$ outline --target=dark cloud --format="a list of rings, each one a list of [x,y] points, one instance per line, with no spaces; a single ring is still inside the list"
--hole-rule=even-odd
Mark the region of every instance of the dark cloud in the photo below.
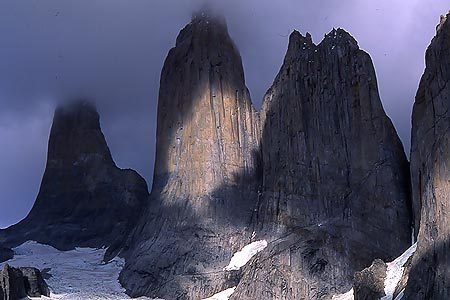
[[[4,0],[0,4],[0,221],[0,226],[6,226],[24,217],[34,201],[45,165],[46,146],[54,104],[67,98],[86,97],[96,100],[102,117],[102,126],[115,160],[120,167],[137,169],[150,182],[153,174],[154,140],[156,121],[156,106],[160,71],[167,52],[173,45],[179,30],[189,21],[192,11],[203,5],[205,1],[147,0],[120,1],[116,0],[79,0],[75,1],[43,0],[24,1]],[[333,27],[343,27],[352,33],[359,42],[360,46],[372,55],[378,75],[380,91],[386,111],[393,120],[405,146],[409,150],[410,114],[415,93],[423,67],[425,49],[433,35],[440,14],[448,10],[447,0],[412,0],[407,2],[400,0],[341,1],[335,0],[302,1],[294,0],[230,0],[207,2],[226,15],[230,32],[242,54],[248,84],[256,107],[260,107],[263,95],[272,82],[282,62],[289,33],[294,29],[311,33],[316,43]]]

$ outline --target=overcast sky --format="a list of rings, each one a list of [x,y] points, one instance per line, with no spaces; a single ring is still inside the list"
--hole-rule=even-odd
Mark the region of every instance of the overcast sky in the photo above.
[[[206,1],[170,0],[0,0],[0,227],[8,226],[24,218],[34,203],[45,166],[47,143],[55,102],[74,97],[88,97],[98,102],[102,126],[114,158],[119,167],[136,169],[151,184],[153,169],[157,98],[160,72],[166,54],[173,45],[178,32],[190,19],[192,13]],[[374,61],[384,107],[394,123],[407,151],[409,152],[410,114],[419,79],[424,69],[424,52],[434,34],[440,15],[449,10],[448,0],[275,0],[229,0],[225,1],[209,1],[222,10],[227,19],[230,33],[242,54],[247,84],[255,106],[259,108],[264,94],[278,72],[286,50],[289,33],[294,29],[311,33],[316,44],[334,27],[341,27],[347,30],[358,40],[360,47],[370,53]]]

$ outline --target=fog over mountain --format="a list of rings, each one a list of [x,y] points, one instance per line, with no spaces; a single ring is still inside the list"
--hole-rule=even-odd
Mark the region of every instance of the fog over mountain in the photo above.
[[[35,200],[45,165],[48,139],[55,104],[66,99],[85,97],[96,101],[100,112],[102,127],[114,158],[119,167],[135,169],[146,178],[151,187],[155,146],[156,112],[160,73],[167,51],[173,46],[178,30],[190,21],[192,11],[203,5],[205,1],[145,0],[128,1],[104,0],[84,0],[65,2],[55,0],[25,1],[4,0],[0,4],[0,170],[0,228],[17,222],[27,214]],[[283,1],[256,0],[246,1],[232,0],[228,1],[210,1],[212,6],[221,11],[227,19],[229,30],[241,53],[248,87],[254,104],[259,109],[263,96],[280,68],[287,46],[289,33],[295,28],[303,33],[310,32],[314,41],[318,42],[334,27],[343,27],[357,39],[361,48],[369,52],[376,68],[382,102],[409,153],[411,110],[420,77],[424,68],[424,52],[433,35],[438,16],[448,11],[448,2],[444,0],[429,1],[421,0],[402,1],[398,0],[366,1]]]

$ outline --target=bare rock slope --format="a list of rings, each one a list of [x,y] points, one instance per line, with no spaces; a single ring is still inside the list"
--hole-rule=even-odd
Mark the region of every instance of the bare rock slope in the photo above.
[[[221,290],[236,284],[232,276],[222,271],[233,254],[249,240],[247,227],[251,220],[253,205],[258,186],[258,143],[259,130],[258,116],[253,107],[245,82],[241,58],[228,33],[227,26],[223,19],[205,12],[198,12],[177,37],[175,47],[171,49],[166,59],[161,75],[158,109],[156,157],[154,179],[150,207],[144,215],[127,250],[127,262],[120,280],[133,296],[145,295],[170,299],[196,299],[205,298]]]
[[[129,234],[147,201],[148,191],[145,180],[133,170],[122,170],[115,165],[100,126],[99,116],[94,106],[84,101],[77,102],[58,107],[55,112],[48,147],[48,154],[46,168],[35,204],[26,218],[17,224],[0,231],[0,244],[9,247],[16,246],[26,241],[31,240],[51,245],[62,250],[72,249],[77,246],[92,247],[107,247],[117,241],[121,240]]]
[[[450,299],[450,293],[449,285],[450,279],[450,214],[449,200],[450,194],[450,111],[450,13],[440,18],[441,22],[437,28],[437,32],[426,52],[426,68],[421,80],[414,104],[412,120],[411,171],[412,183],[412,191],[414,207],[416,228],[418,232],[418,248],[413,258],[404,299]]]
[[[318,45],[313,44],[309,34],[305,37],[296,32],[292,33],[284,64],[265,98],[260,120],[251,103],[245,83],[240,55],[229,36],[224,20],[205,13],[199,13],[179,34],[176,45],[169,53],[162,70],[158,110],[157,151],[155,175],[150,205],[125,248],[127,263],[120,280],[132,296],[144,295],[174,299],[199,299],[236,285],[232,299],[326,299],[351,287],[354,272],[369,266],[375,258],[391,260],[409,247],[411,227],[411,213],[409,197],[409,166],[400,141],[391,122],[384,112],[378,93],[375,73],[369,55],[361,50],[354,39],[343,30],[334,30]],[[266,239],[271,243],[242,270],[234,273],[222,271],[235,251],[255,238]]]
[[[407,249],[410,242],[411,218],[408,163],[401,143],[390,120],[385,114],[379,97],[375,72],[369,55],[359,48],[356,41],[344,29],[330,31],[319,45],[314,44],[309,33],[305,37],[295,31],[291,34],[287,53],[283,65],[272,86],[266,94],[261,115],[262,136],[261,141],[263,172],[262,196],[258,200],[258,208],[253,219],[259,232],[272,242],[266,251],[262,252],[252,265],[245,268],[243,277],[231,299],[329,299],[334,294],[345,292],[351,287],[354,273],[370,265],[376,257],[387,261],[391,260]]]

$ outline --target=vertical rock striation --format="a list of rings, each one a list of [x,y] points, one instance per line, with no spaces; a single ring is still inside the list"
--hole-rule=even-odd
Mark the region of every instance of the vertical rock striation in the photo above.
[[[103,134],[100,129],[99,116],[94,106],[83,101],[58,107],[55,112],[48,147],[48,154],[46,168],[35,204],[26,218],[20,222],[0,232],[0,242],[7,246],[15,246],[27,240],[33,240],[65,250],[78,246],[99,247],[107,246],[126,237],[134,226],[135,222],[147,200],[148,192],[145,180],[133,170],[122,170],[115,165]]]
[[[11,267],[6,263],[0,273],[0,300],[12,300],[29,299],[27,296],[33,297],[50,296],[50,291],[39,270],[31,267],[17,268]]]
[[[169,299],[197,299],[204,298],[228,287],[227,275],[222,272],[234,252],[241,247],[246,239],[246,227],[250,222],[258,181],[258,116],[252,105],[245,81],[240,55],[229,35],[225,20],[208,12],[198,12],[178,36],[175,47],[170,50],[162,70],[158,106],[156,157],[154,179],[150,207],[142,219],[129,246],[126,266],[121,275],[121,281],[133,296],[144,295]]]
[[[449,130],[450,126],[450,25],[450,13],[441,18],[441,22],[437,27],[437,33],[426,52],[426,68],[421,80],[414,104],[412,120],[411,171],[412,183],[412,192],[415,216],[415,224],[418,231],[418,247],[413,259],[404,299],[449,299],[450,265],[450,200],[450,134]]]
[[[272,238],[273,242],[251,266],[247,267],[232,299],[326,299],[339,292],[347,291],[351,286],[354,272],[370,265],[376,257],[389,261],[404,251],[410,243],[411,213],[409,197],[409,166],[400,141],[390,120],[385,114],[379,97],[375,72],[369,55],[359,48],[356,41],[344,30],[338,29],[330,32],[319,45],[315,45],[309,34],[303,36],[295,31],[291,34],[285,60],[272,86],[266,94],[261,114],[262,134],[261,142],[263,166],[263,194],[260,198],[255,220],[257,230]]]

